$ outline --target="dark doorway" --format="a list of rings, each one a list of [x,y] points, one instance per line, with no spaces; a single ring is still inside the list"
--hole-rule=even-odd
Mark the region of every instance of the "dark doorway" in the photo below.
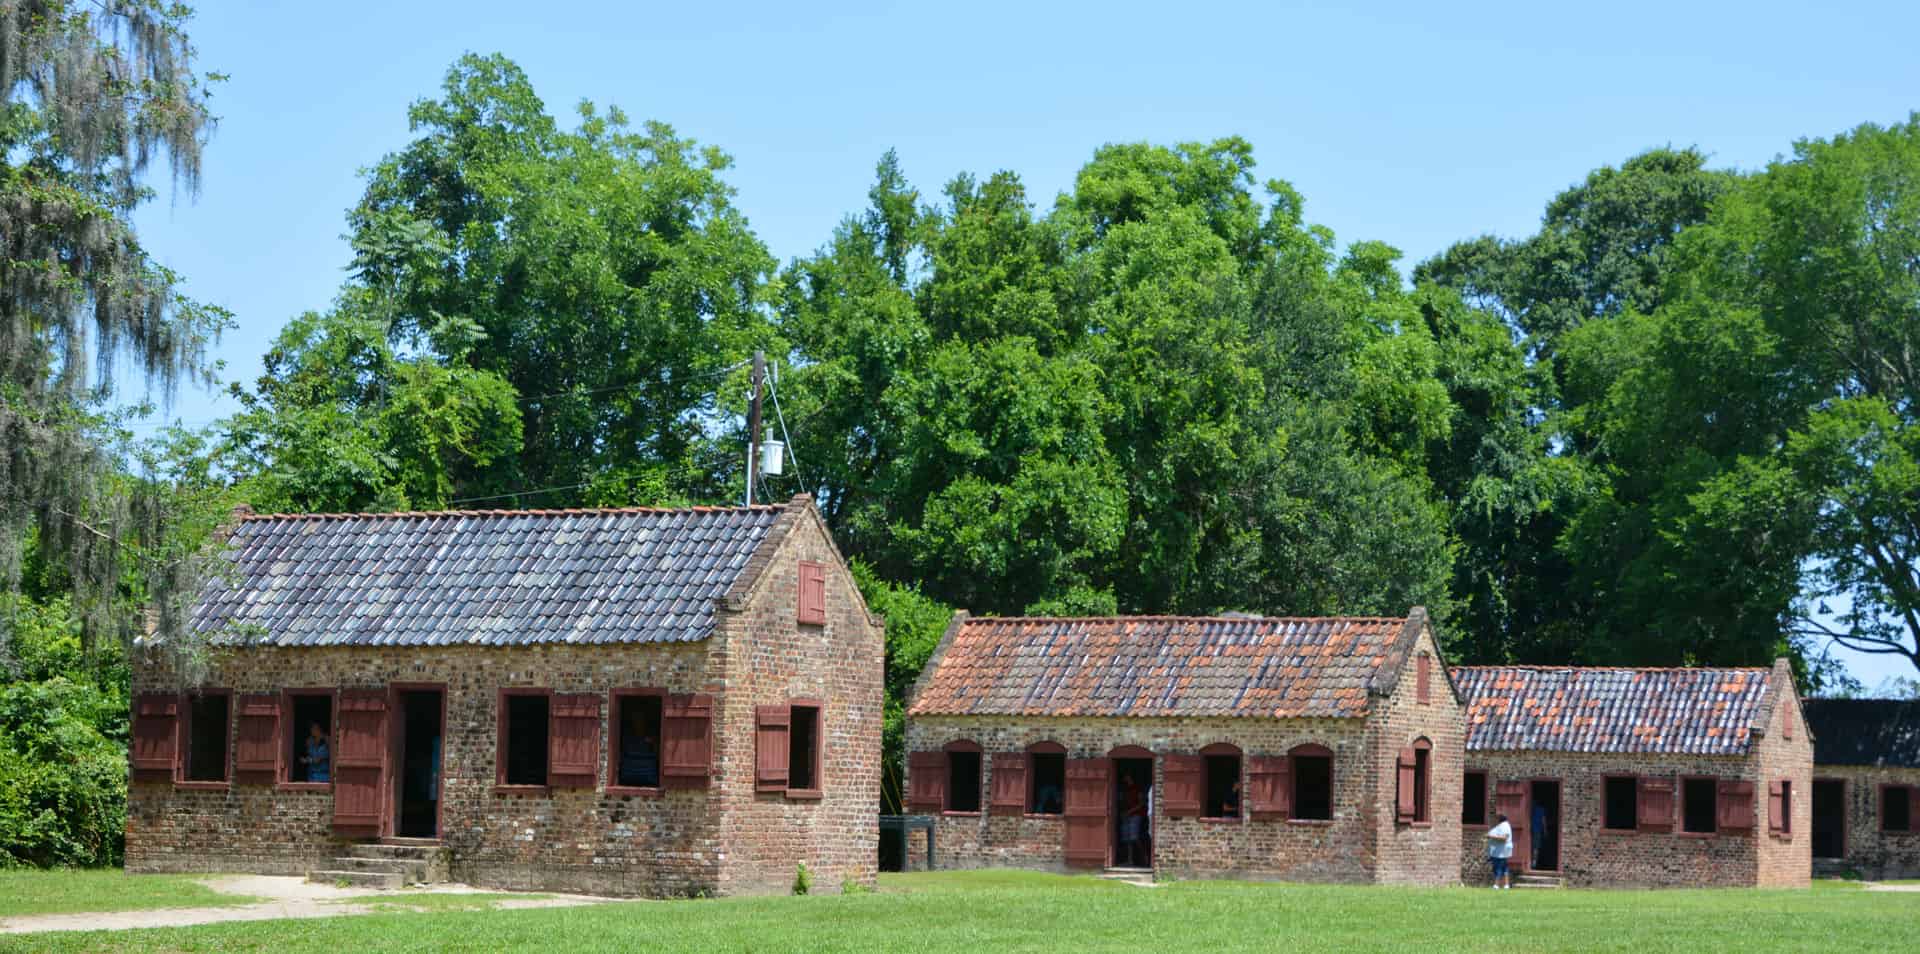
[[[1117,867],[1150,868],[1152,864],[1152,832],[1151,815],[1153,776],[1153,763],[1151,758],[1114,758],[1113,763],[1113,838],[1112,865]]]
[[[1814,779],[1812,786],[1812,856],[1819,858],[1843,858],[1845,854],[1845,831],[1846,819],[1845,782],[1834,779]]]
[[[442,745],[442,692],[435,690],[411,690],[398,693],[400,742],[398,790],[394,833],[402,837],[434,838],[439,836],[438,815]]]
[[[1561,802],[1561,783],[1557,780],[1534,780],[1530,786],[1530,797],[1528,833],[1530,840],[1530,866],[1531,870],[1554,871],[1560,870]]]

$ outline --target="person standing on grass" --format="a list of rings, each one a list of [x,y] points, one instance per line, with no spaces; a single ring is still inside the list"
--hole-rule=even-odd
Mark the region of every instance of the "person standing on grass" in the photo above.
[[[1491,864],[1495,890],[1502,890],[1510,888],[1509,864],[1513,849],[1513,832],[1507,816],[1503,813],[1496,816],[1496,825],[1487,832],[1487,855]]]

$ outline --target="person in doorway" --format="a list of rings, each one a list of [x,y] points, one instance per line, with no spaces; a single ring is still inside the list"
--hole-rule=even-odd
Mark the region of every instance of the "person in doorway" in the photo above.
[[[330,754],[328,741],[322,726],[319,722],[310,723],[310,730],[300,762],[306,771],[306,781],[317,783],[330,782]]]
[[[1509,864],[1513,849],[1513,832],[1507,816],[1503,813],[1496,816],[1496,823],[1487,833],[1487,852],[1493,875],[1493,887],[1497,890],[1504,890],[1510,888]]]
[[[1122,797],[1121,840],[1122,864],[1133,867],[1143,867],[1145,863],[1144,841],[1147,816],[1146,799],[1139,786],[1131,776],[1124,780]]]
[[[1532,867],[1537,868],[1542,866],[1542,859],[1546,858],[1544,847],[1548,830],[1548,813],[1543,803],[1537,801],[1533,804],[1530,817],[1531,823],[1530,838]]]

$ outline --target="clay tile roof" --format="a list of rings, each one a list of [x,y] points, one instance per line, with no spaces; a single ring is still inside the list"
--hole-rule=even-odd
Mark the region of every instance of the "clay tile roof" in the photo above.
[[[1920,768],[1920,701],[1869,699],[1808,699],[1803,702],[1806,722],[1814,737],[1814,760],[1815,764]]]
[[[1467,750],[1538,750],[1570,752],[1735,755],[1747,752],[1752,727],[1765,702],[1770,669],[1651,669],[1580,667],[1468,667],[1452,670],[1467,709]]]
[[[239,519],[229,535],[231,571],[210,581],[190,621],[195,630],[216,633],[217,641],[286,646],[345,645],[499,645],[666,642],[702,639],[711,631],[713,605],[748,568],[749,559],[788,508],[760,506],[729,508],[473,511],[372,514],[252,515]]]
[[[915,694],[910,712],[919,715],[1359,717],[1365,714],[1370,684],[1388,658],[1406,618],[1105,617],[1101,618],[983,618],[962,620],[931,664]]]

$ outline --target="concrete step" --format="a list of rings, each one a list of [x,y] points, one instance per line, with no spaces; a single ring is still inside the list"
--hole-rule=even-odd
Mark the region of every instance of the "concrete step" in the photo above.
[[[398,889],[404,887],[405,881],[403,875],[392,872],[353,870],[327,870],[310,872],[307,880],[312,883],[327,884],[343,884],[355,887],[365,887],[383,889]]]
[[[1150,868],[1111,867],[1103,870],[1099,876],[1102,880],[1119,881],[1137,885],[1151,886],[1155,884],[1154,871]]]
[[[353,857],[366,858],[394,859],[426,862],[445,849],[437,843],[429,845],[395,844],[383,843],[355,843],[348,846],[348,854]]]
[[[402,858],[349,856],[332,858],[333,870],[342,870],[391,873],[400,875],[409,883],[417,883],[425,880],[428,867],[427,861]]]
[[[1512,883],[1515,888],[1534,889],[1557,889],[1563,887],[1563,878],[1558,875],[1536,874],[1515,874],[1512,879]]]

